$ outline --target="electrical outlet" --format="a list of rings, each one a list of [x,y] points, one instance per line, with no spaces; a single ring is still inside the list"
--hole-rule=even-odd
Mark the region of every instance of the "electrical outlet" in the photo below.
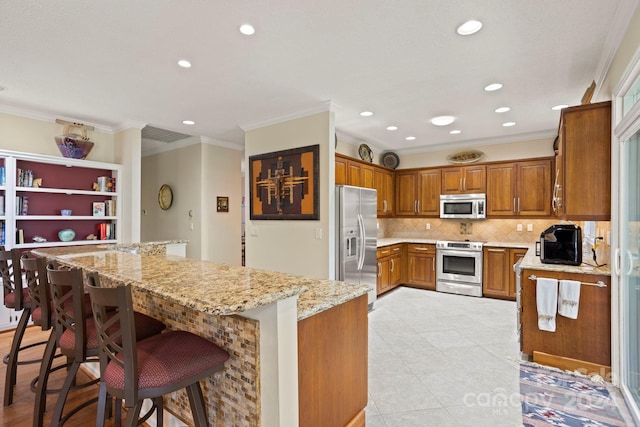
[[[527,230],[528,232],[532,232],[533,230],[533,224],[527,224]]]
[[[519,232],[523,231],[523,225],[521,224],[517,224],[517,231]]]
[[[430,230],[431,229],[431,225],[432,224],[428,223],[426,225],[426,230]]]
[[[258,227],[252,226],[250,228],[250,235],[253,236],[258,236]]]

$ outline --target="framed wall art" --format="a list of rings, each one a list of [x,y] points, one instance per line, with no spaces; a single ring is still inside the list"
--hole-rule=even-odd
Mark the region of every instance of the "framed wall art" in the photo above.
[[[283,220],[319,220],[319,145],[304,147],[256,155],[249,157],[250,199],[250,220],[272,219]]]
[[[218,212],[229,212],[229,198],[227,197],[218,196],[216,201],[217,211]]]

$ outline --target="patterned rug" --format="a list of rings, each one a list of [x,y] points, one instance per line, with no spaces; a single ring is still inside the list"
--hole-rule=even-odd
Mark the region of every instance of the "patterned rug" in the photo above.
[[[529,427],[549,426],[572,427],[616,427],[627,426],[606,386],[595,383],[589,378],[535,366],[521,364],[520,371],[520,391],[524,426]]]

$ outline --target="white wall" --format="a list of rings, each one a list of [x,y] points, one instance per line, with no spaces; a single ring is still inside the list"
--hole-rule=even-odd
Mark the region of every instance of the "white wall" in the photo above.
[[[201,251],[202,219],[201,214],[202,158],[202,147],[199,142],[179,149],[143,157],[141,171],[141,241],[176,240],[189,240],[187,247],[187,258],[201,259]],[[173,204],[168,210],[163,210],[159,207],[157,198],[159,189],[162,184],[168,184],[173,190]],[[191,210],[192,217],[188,217]]]
[[[249,210],[250,206],[249,199],[246,203],[246,266],[303,275],[316,278],[330,278],[333,274],[333,213],[334,199],[333,195],[334,179],[334,118],[332,112],[327,111],[246,131],[245,136],[245,164],[249,164],[249,156],[312,145],[320,144],[320,216],[320,220],[250,220]],[[245,193],[248,200],[250,179],[245,179]],[[315,235],[317,227],[321,230],[322,238],[316,240]],[[257,236],[250,235],[252,230],[257,231]]]
[[[486,154],[481,162],[505,161],[528,158],[549,157],[554,155],[553,148],[553,138],[488,145],[474,148]],[[446,166],[452,164],[445,158],[450,154],[467,150],[465,149],[433,151],[406,154],[398,153],[400,160],[399,169]],[[354,158],[359,158],[357,151],[358,145],[339,140],[336,151]],[[374,156],[373,163],[380,164],[379,159],[380,153],[374,151]]]
[[[0,113],[0,148],[9,150],[62,157],[56,145],[54,137],[63,133],[63,125],[54,123],[56,119],[42,120],[18,116],[4,113]],[[90,160],[111,163],[118,163],[115,159],[115,138],[113,134],[96,130],[87,132],[90,140],[94,142],[94,146],[86,160]]]
[[[241,164],[243,156],[242,151],[201,142],[201,137],[192,137],[187,140],[180,141],[180,148],[143,157],[141,171],[141,208],[142,212],[141,231],[142,241],[163,240],[188,240],[186,257],[211,261],[224,264],[241,265],[241,213],[242,191]],[[173,205],[165,212],[158,206],[157,197],[159,187],[166,183],[173,189]],[[216,209],[216,196],[229,197],[229,213],[218,213]]]
[[[120,241],[124,243],[136,242],[140,242],[140,209],[141,183],[140,179],[141,171],[141,129],[132,128],[121,132],[115,135],[116,144],[115,149],[116,162],[123,165],[121,176],[117,177],[121,196],[118,201],[121,211],[120,228],[121,230]]]
[[[203,144],[201,160],[202,164],[202,180],[201,193],[202,207],[200,215],[202,219],[202,247],[201,258],[219,263],[241,266],[241,247],[242,187],[241,166],[243,158],[243,152],[238,150],[220,147],[209,144]],[[217,196],[229,197],[229,212],[217,212]]]

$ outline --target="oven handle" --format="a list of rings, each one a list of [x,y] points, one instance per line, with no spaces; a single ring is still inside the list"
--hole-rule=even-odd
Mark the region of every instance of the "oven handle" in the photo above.
[[[482,254],[482,250],[469,250],[465,251],[448,249],[438,249],[437,252],[438,256],[442,255],[443,256],[459,256],[476,257],[477,254]]]

